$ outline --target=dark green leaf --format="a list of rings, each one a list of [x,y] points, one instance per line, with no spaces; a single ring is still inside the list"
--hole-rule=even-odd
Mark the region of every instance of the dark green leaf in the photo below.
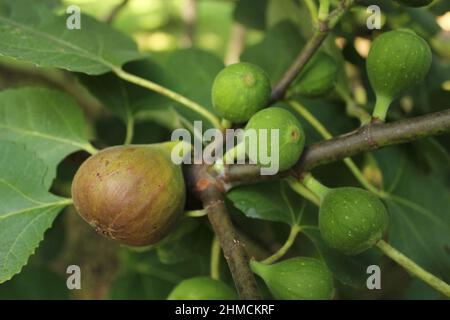
[[[305,206],[304,200],[290,188],[286,182],[282,181],[263,183],[246,186],[238,187],[230,191],[227,196],[232,202],[234,206],[239,209],[248,217],[266,220],[282,222],[292,225],[299,225],[301,221]]]
[[[57,16],[46,6],[42,6],[39,1],[19,0],[3,0],[0,6],[0,55],[7,56],[34,63],[39,66],[54,67],[91,74],[100,74],[119,67],[124,63],[136,59],[140,56],[133,41],[104,23],[101,23],[86,15],[81,15],[81,29],[68,30],[66,22],[69,16]]]
[[[25,265],[30,255],[33,254],[39,243],[43,238],[44,232],[50,227],[58,212],[71,203],[71,200],[57,197],[47,192],[49,185],[44,183],[44,177],[48,169],[40,159],[36,158],[34,154],[21,146],[10,142],[0,141],[0,185],[0,283],[7,281]]]

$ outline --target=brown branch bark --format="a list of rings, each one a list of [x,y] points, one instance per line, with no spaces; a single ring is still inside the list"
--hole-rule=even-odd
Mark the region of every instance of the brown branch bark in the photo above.
[[[225,257],[229,267],[238,293],[241,299],[251,300],[260,299],[261,297],[258,291],[257,284],[254,275],[249,267],[249,258],[243,244],[240,240],[231,220],[224,201],[224,191],[217,179],[208,172],[208,167],[204,165],[193,165],[188,168],[188,180],[195,184],[191,186],[201,200],[208,213],[208,217],[213,229],[219,240]]]
[[[223,179],[225,183],[246,183],[281,178],[291,174],[297,176],[318,166],[333,162],[364,152],[381,148],[386,146],[404,143],[426,137],[438,135],[450,132],[450,109],[412,118],[389,123],[374,123],[364,126],[353,132],[314,144],[306,147],[299,161],[291,171],[272,176],[260,176],[260,167],[253,165],[232,165],[226,168]]]
[[[272,103],[284,98],[286,91],[297,76],[303,69],[310,59],[318,49],[336,24],[340,19],[356,1],[354,0],[342,0],[337,8],[330,13],[327,19],[323,21],[319,21],[317,29],[313,35],[308,41],[305,46],[298,55],[288,70],[287,69],[282,78],[272,90],[271,101]]]

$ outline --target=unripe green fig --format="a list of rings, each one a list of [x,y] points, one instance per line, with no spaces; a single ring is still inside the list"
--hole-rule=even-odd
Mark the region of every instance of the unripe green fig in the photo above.
[[[221,281],[217,280],[204,276],[187,279],[181,282],[175,287],[169,295],[167,299],[170,300],[234,300],[238,299],[236,294],[228,285]]]
[[[331,247],[347,255],[354,255],[362,252],[373,246],[377,242],[381,239],[388,225],[388,215],[385,207],[379,198],[372,193],[359,188],[349,187],[340,187],[342,188],[328,189],[321,202],[319,216],[319,227],[323,240]]]
[[[98,232],[108,237],[128,245],[137,246],[152,245],[167,235],[177,220],[182,214],[185,201],[185,186],[181,167],[173,163],[171,159],[171,151],[172,143],[160,143],[162,144],[120,146],[112,147],[102,150],[89,158],[80,166],[74,178],[72,186],[72,195],[75,207],[81,216]]]
[[[280,171],[286,170],[292,167],[299,159],[304,148],[305,140],[305,134],[301,124],[295,116],[288,110],[278,107],[271,107],[262,110],[253,115],[246,125],[245,130],[248,134],[250,130],[254,130],[257,142],[255,152],[248,153],[249,158],[253,161],[262,166],[273,166],[275,161]],[[260,139],[260,134],[266,136],[267,155],[274,159],[266,164],[261,157],[260,150],[263,140]],[[272,149],[271,130],[278,129],[278,144],[279,148],[278,153],[278,161],[272,157],[276,155]],[[247,140],[247,151],[252,149]],[[259,131],[266,128],[267,132]]]
[[[372,116],[384,122],[387,111],[391,102],[406,90],[411,88],[419,83],[423,81],[430,67],[432,59],[431,50],[427,42],[412,31],[408,29],[401,29],[384,33],[374,40],[367,58],[367,70],[369,79],[376,96],[376,105]]]
[[[429,5],[434,0],[395,0],[398,2],[403,5],[411,7],[421,7]]]
[[[266,106],[269,100],[271,92],[271,88],[270,81],[265,71],[256,65],[248,63],[238,63],[225,67],[215,78],[212,89],[212,98],[213,106],[220,116],[232,122],[238,123],[248,121],[252,115]]]
[[[328,93],[332,90],[335,85],[338,67],[336,63],[332,57],[322,51],[316,53],[306,65],[294,82],[290,90],[290,94],[298,94],[305,97],[314,98],[326,95]]]
[[[282,300],[328,300],[333,298],[334,290],[333,278],[331,273],[322,261],[314,258],[302,257],[297,257],[273,264],[269,265],[255,261],[251,261],[251,266],[252,270],[263,279],[275,299]]]

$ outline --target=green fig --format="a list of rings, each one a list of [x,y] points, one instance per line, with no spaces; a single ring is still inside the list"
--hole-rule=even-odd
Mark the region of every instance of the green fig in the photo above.
[[[202,277],[197,277],[188,279],[181,282],[172,290],[167,299],[170,300],[234,300],[238,299],[238,298],[234,290],[229,287],[228,285],[221,281],[217,280],[204,276]]]
[[[347,255],[355,255],[364,251],[371,247],[381,239],[388,226],[388,215],[385,207],[379,198],[372,193],[359,188],[349,187],[340,187],[342,188],[328,189],[321,200],[319,216],[319,227],[323,240],[331,247]]]
[[[326,95],[332,90],[335,84],[338,68],[337,64],[333,58],[324,52],[317,52],[306,65],[294,82],[290,90],[289,94],[298,94],[305,97],[314,98]]]
[[[260,129],[266,129],[267,143],[267,154],[271,157],[273,156],[271,148],[272,144],[271,137],[271,130],[278,129],[279,139],[278,144],[279,148],[278,153],[278,160],[277,164],[280,171],[286,170],[292,167],[299,159],[304,148],[305,140],[305,134],[301,124],[295,116],[288,110],[278,107],[271,107],[266,109],[261,110],[251,117],[245,128],[247,134],[250,130],[254,130],[257,141],[256,145],[258,150],[256,152],[248,154],[249,158],[256,163],[262,166],[273,166],[272,160],[270,163],[264,163],[261,158],[259,150],[260,144]],[[247,140],[247,151],[251,149]]]
[[[374,40],[367,58],[367,70],[369,79],[376,96],[376,105],[372,116],[384,122],[386,114],[391,102],[406,90],[411,88],[419,83],[423,81],[430,67],[432,59],[431,50],[427,42],[412,31],[407,29],[401,29],[384,33]]]
[[[252,115],[267,105],[270,97],[271,91],[270,81],[264,70],[257,66],[249,63],[236,63],[225,68],[217,75],[214,81],[212,89],[212,98],[213,106],[220,116],[232,122],[238,123],[248,121]]]
[[[251,270],[262,278],[275,298],[279,300],[328,300],[333,298],[334,290],[333,278],[331,273],[322,261],[314,258],[300,257],[293,258],[269,265],[255,261],[251,261]]]
[[[398,2],[403,5],[411,7],[421,7],[429,5],[434,0],[395,0]]]
[[[152,245],[167,235],[183,212],[185,200],[185,186],[181,167],[173,163],[171,159],[171,142],[161,144],[120,146],[112,147],[102,150],[89,158],[80,166],[74,178],[72,186],[72,195],[75,207],[84,220],[94,227],[96,231],[108,237],[128,245],[137,246]]]

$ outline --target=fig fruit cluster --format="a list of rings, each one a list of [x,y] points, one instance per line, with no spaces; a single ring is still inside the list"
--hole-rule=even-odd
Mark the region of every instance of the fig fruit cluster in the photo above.
[[[237,63],[226,67],[215,78],[212,89],[212,98],[213,106],[220,116],[232,122],[239,123],[248,121],[256,112],[267,106],[271,92],[271,87],[269,78],[263,69],[256,65],[248,63]]]
[[[387,111],[392,101],[405,91],[420,83],[425,77],[430,67],[432,59],[431,49],[425,40],[415,34],[412,30],[406,29],[398,29],[400,30],[391,31],[384,33],[374,40],[369,52],[367,59],[367,71],[370,82],[376,96],[376,103],[373,116],[384,122]]]
[[[295,116],[289,111],[283,108],[277,107],[271,107],[262,110],[253,115],[248,122],[245,128],[246,131],[251,130],[255,130],[257,137],[257,149],[255,154],[249,154],[250,159],[260,165],[265,166],[273,165],[272,161],[267,164],[262,162],[260,149],[262,144],[267,147],[267,154],[270,158],[273,156],[271,148],[272,144],[271,137],[271,130],[278,130],[278,167],[280,171],[286,170],[293,166],[298,160],[304,148],[305,142],[305,134],[301,124]],[[264,144],[260,143],[261,138],[260,133],[264,128],[267,138]],[[252,149],[248,144],[246,150]]]
[[[83,163],[75,175],[72,186],[72,195],[75,207],[84,220],[94,227],[96,231],[108,237],[127,245],[142,246],[154,244],[167,235],[183,212],[185,201],[185,186],[181,167],[171,162],[171,144],[166,142],[161,144],[121,146],[107,148],[92,156]]]
[[[296,94],[310,98],[315,98],[323,96],[329,93],[335,86],[338,69],[338,66],[334,59],[329,55],[319,50],[311,59],[300,73],[293,83],[289,92],[289,94]]]
[[[323,240],[331,247],[347,255],[355,255],[368,249],[381,239],[387,228],[388,224],[388,215],[385,207],[379,198],[372,193],[359,188],[349,187],[342,187],[340,188],[330,189],[325,195],[321,202],[319,214],[319,227]]]
[[[213,279],[205,276],[197,277],[184,280],[181,282],[172,290],[167,299],[170,300],[233,300],[238,299],[236,292],[223,282],[218,280]]]
[[[252,271],[261,277],[264,281],[275,299],[284,300],[328,300],[333,298],[334,290],[333,278],[331,273],[322,261],[314,258],[304,257],[298,257],[285,260],[284,261],[268,265],[257,261],[251,261],[251,265]]]

